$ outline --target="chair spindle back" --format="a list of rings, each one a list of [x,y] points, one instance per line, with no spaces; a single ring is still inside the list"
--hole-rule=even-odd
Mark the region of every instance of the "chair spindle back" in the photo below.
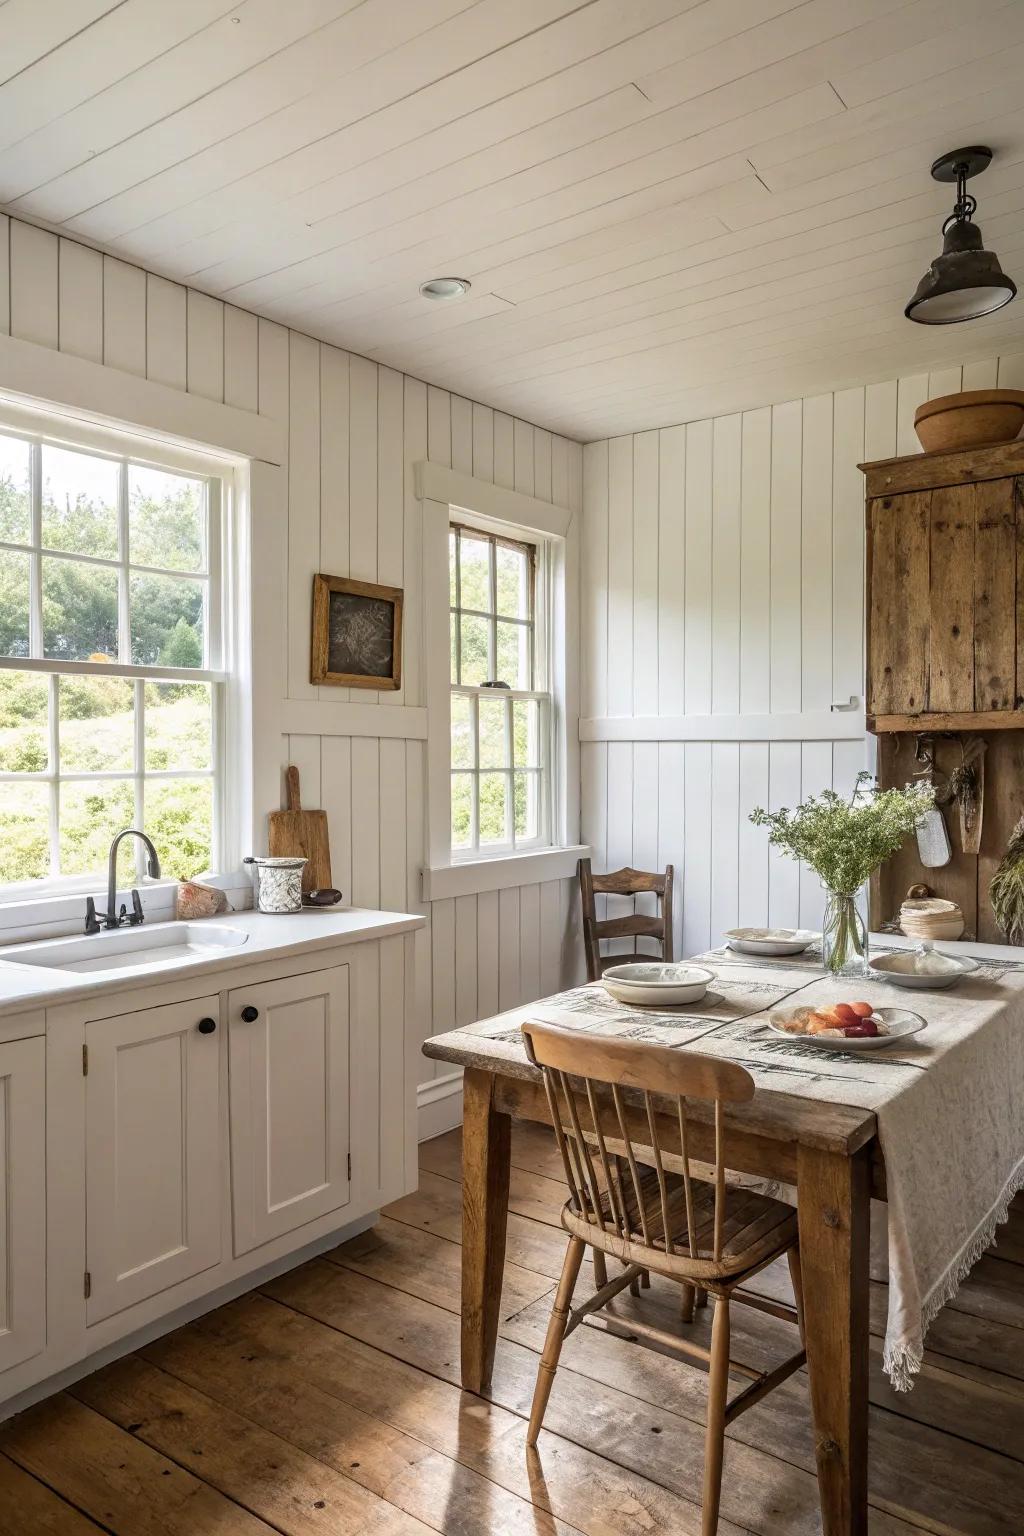
[[[689,1257],[698,1258],[698,1225],[695,1212],[688,1101],[695,1099],[714,1102],[714,1209],[711,1256],[718,1262],[722,1252],[727,1160],[723,1104],[749,1101],[755,1090],[750,1074],[736,1064],[652,1044],[597,1036],[540,1023],[522,1025],[528,1057],[542,1072],[547,1101],[573,1206],[588,1222],[620,1238],[675,1253],[670,1196],[682,1175]],[[671,1123],[654,1097],[675,1102],[674,1128],[679,1146],[665,1145]],[[653,1168],[655,1180],[642,1178],[640,1164]]]

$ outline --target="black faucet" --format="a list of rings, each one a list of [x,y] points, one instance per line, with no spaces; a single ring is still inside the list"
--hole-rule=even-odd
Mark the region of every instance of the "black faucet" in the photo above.
[[[150,877],[156,879],[160,877],[161,871],[159,857],[152,841],[141,829],[129,827],[116,834],[110,846],[108,861],[107,908],[106,913],[97,913],[93,897],[87,897],[85,927],[86,934],[97,934],[102,927],[112,930],[124,925],[135,926],[144,923],[144,914],[139,894],[136,888],[131,889],[132,911],[129,915],[124,903],[117,912],[116,870],[118,847],[125,837],[137,837],[147,849],[147,869]]]

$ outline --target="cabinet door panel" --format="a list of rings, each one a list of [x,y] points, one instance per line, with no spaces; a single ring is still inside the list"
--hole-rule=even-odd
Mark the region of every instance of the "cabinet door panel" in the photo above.
[[[237,1256],[343,1206],[348,1202],[349,1106],[349,1016],[348,966],[233,991],[229,997],[230,1086],[234,1251]]]
[[[871,573],[868,645],[867,713],[871,714],[916,714],[927,708],[929,612],[929,512],[931,492],[874,499],[870,507],[870,567]]]
[[[46,1338],[45,1297],[45,1038],[41,1037],[0,1044],[0,1373],[42,1351]]]
[[[980,711],[1010,710],[1015,706],[1016,639],[1014,622],[1016,545],[1017,538],[1013,480],[984,481],[973,488],[975,503],[974,644],[974,708]]]
[[[975,687],[974,645],[975,641],[974,609],[976,486],[943,487],[931,492],[929,678],[928,709],[933,712],[974,711]]]
[[[220,1050],[217,1032],[200,1033],[197,1026],[202,1017],[218,1019],[218,998],[212,997],[87,1023],[88,1071],[86,1085],[87,1266],[91,1277],[87,1319],[92,1324],[215,1265],[221,1258],[221,1201]]]

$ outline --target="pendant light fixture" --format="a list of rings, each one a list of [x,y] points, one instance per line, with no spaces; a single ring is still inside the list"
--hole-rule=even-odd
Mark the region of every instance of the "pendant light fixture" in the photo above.
[[[905,309],[906,317],[918,323],[939,325],[957,323],[991,314],[1010,302],[1017,293],[1016,284],[1002,271],[997,255],[984,249],[981,231],[972,221],[978,201],[966,190],[966,181],[986,170],[992,158],[991,148],[975,146],[946,153],[933,163],[930,175],[939,182],[956,184],[956,199],[953,211],[943,225],[943,253],[934,259]]]

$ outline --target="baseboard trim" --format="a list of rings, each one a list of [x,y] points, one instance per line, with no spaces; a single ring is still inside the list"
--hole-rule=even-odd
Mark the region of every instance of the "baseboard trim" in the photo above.
[[[417,1092],[418,1138],[420,1142],[439,1136],[462,1124],[462,1069],[458,1070],[419,1085]]]
[[[377,1223],[379,1212],[375,1210],[256,1270],[252,1271],[148,1324],[129,1335],[87,1355],[62,1370],[34,1384],[0,1404],[0,1422],[70,1386],[84,1377],[250,1291],[258,1289],[261,1285],[360,1234]]]

